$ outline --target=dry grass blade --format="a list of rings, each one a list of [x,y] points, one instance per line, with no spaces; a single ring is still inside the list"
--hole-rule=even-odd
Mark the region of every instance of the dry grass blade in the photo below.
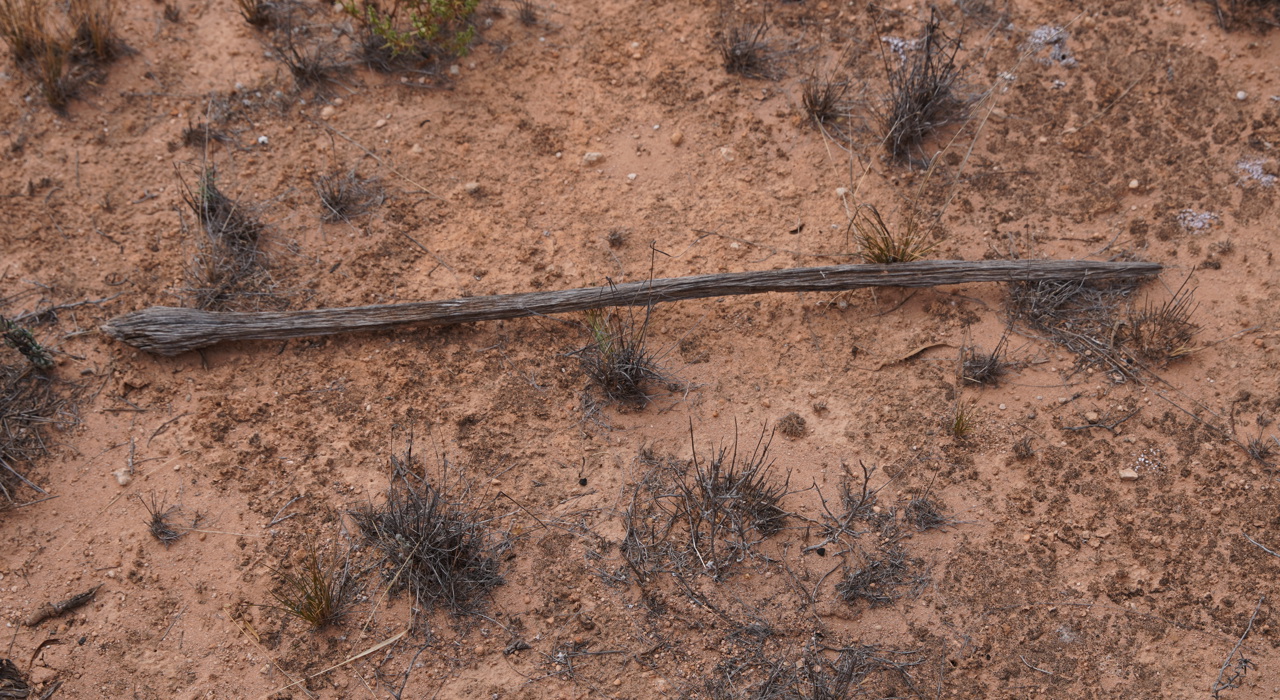
[[[929,136],[944,126],[965,120],[969,102],[957,94],[961,72],[955,61],[960,45],[959,41],[948,37],[941,31],[939,17],[934,13],[918,42],[918,50],[907,57],[897,69],[888,67],[888,56],[884,58],[888,75],[889,90],[877,115],[884,134],[884,144],[893,158],[905,162],[924,155],[923,144]]]
[[[768,28],[768,21],[762,21],[758,24],[731,24],[716,38],[715,47],[721,57],[723,66],[726,72],[748,78],[772,80],[777,78],[774,51],[766,39]]]
[[[392,457],[393,476],[383,504],[367,505],[350,513],[365,540],[385,556],[388,565],[385,571],[395,590],[409,590],[422,607],[441,606],[458,615],[474,611],[483,595],[504,581],[498,570],[497,556],[507,547],[506,538],[493,531],[483,519],[446,486],[431,484],[425,476],[415,473],[415,462],[411,450],[402,458]]]
[[[928,240],[927,235],[918,227],[914,214],[908,215],[898,231],[891,230],[873,205],[865,204],[858,207],[851,223],[854,234],[854,242],[862,259],[868,263],[881,264],[894,264],[921,260],[932,251],[936,244]]]
[[[645,307],[643,318],[637,319],[635,311],[618,309],[595,309],[585,312],[585,325],[590,337],[589,343],[575,353],[590,381],[603,392],[606,398],[615,403],[637,407],[641,407],[653,400],[648,387],[667,380],[660,367],[656,356],[647,345],[647,332],[652,307]]]
[[[320,629],[334,624],[350,611],[360,591],[361,587],[352,569],[349,549],[340,560],[326,558],[313,543],[308,549],[303,561],[290,570],[272,570],[281,580],[279,586],[271,593],[281,610],[307,623],[314,629]]]
[[[353,170],[319,175],[313,179],[313,185],[323,206],[322,219],[327,222],[345,221],[360,215],[381,204],[384,200],[383,189],[376,178],[362,178]]]
[[[50,36],[46,37],[32,63],[30,69],[37,81],[42,95],[51,108],[58,112],[64,112],[76,91],[76,83],[72,75],[71,53],[72,47],[71,40],[64,36]]]
[[[1195,308],[1193,297],[1194,289],[1186,289],[1184,281],[1184,287],[1168,300],[1158,305],[1148,302],[1139,310],[1131,311],[1128,320],[1128,327],[1125,338],[1139,357],[1163,366],[1171,360],[1186,356],[1196,351],[1193,339],[1200,327],[1190,320]]]

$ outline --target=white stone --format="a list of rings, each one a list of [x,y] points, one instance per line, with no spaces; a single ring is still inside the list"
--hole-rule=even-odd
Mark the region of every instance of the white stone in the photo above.
[[[583,156],[582,160],[584,164],[590,165],[602,162],[605,158],[604,154],[597,152],[588,152]]]

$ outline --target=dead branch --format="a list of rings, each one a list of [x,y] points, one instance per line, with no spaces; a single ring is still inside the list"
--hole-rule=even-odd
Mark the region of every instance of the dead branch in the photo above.
[[[668,301],[777,292],[833,292],[865,287],[923,287],[980,282],[1131,279],[1159,274],[1163,265],[1149,262],[1106,262],[1079,260],[922,261],[887,265],[845,265],[706,275],[653,280],[591,288],[463,298],[452,300],[286,312],[214,312],[172,307],[153,307],[111,319],[101,328],[113,338],[155,354],[171,355],[232,340],[277,340],[343,333],[387,330],[408,324],[443,325],[562,313],[615,306],[645,306]]]
[[[91,601],[103,584],[99,584],[86,592],[71,597],[65,600],[42,605],[30,614],[23,623],[28,627],[34,627],[46,619],[57,616],[80,607]]]

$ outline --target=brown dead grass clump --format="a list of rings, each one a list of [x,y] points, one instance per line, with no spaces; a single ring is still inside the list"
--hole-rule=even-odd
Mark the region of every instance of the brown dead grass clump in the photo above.
[[[281,581],[272,593],[279,609],[318,630],[335,624],[352,609],[362,588],[353,569],[349,549],[342,556],[325,556],[313,542],[307,549],[302,561],[289,570],[279,569],[272,570]]]
[[[115,0],[70,0],[68,7],[68,18],[73,29],[73,45],[75,54],[78,60],[99,65],[104,65],[123,55],[127,48],[121,39],[117,36],[115,28],[118,11]]]
[[[908,215],[898,229],[891,229],[884,221],[874,205],[864,204],[858,206],[851,223],[856,247],[861,258],[868,263],[885,265],[921,260],[934,249],[935,245],[918,225],[914,213]]]
[[[117,10],[114,0],[72,0],[67,4],[65,17],[59,17],[45,0],[0,0],[0,37],[8,45],[11,58],[21,71],[34,80],[40,93],[54,110],[63,112],[79,87],[99,74],[97,69],[123,54],[128,49],[115,32]]]
[[[44,52],[46,43],[50,40],[50,31],[46,23],[46,7],[36,0],[0,0],[0,36],[7,44],[13,61],[20,66],[32,63]]]

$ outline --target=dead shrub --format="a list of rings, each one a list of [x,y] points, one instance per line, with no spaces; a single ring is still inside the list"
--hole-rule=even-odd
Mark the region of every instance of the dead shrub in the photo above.
[[[882,54],[888,76],[889,90],[882,100],[877,115],[884,136],[883,141],[891,156],[901,162],[912,161],[918,155],[925,161],[923,143],[934,133],[945,126],[967,119],[969,102],[957,93],[962,72],[955,60],[961,44],[958,40],[947,37],[941,30],[939,17],[934,13],[917,42],[917,49],[905,57],[897,68],[890,67],[888,55]]]
[[[841,599],[849,603],[865,600],[872,607],[888,606],[903,595],[903,590],[920,585],[924,579],[911,571],[921,563],[907,556],[905,550],[897,543],[893,543],[876,552],[862,554],[860,565],[856,568],[847,568],[842,579],[836,584],[836,590]]]
[[[376,178],[361,178],[355,170],[343,172],[333,172],[316,176],[312,182],[323,207],[322,220],[328,222],[347,221],[381,204],[384,200],[383,189]]]
[[[384,572],[394,590],[408,590],[420,606],[428,608],[443,607],[457,616],[473,611],[480,605],[480,599],[504,580],[499,572],[498,557],[507,548],[507,537],[491,528],[488,521],[467,503],[465,489],[449,483],[447,475],[434,483],[419,469],[410,447],[403,457],[391,457],[392,475],[383,503],[363,506],[350,513],[364,539],[384,556]]]
[[[718,35],[715,41],[715,48],[719,54],[726,72],[748,78],[770,80],[775,80],[778,76],[775,51],[767,41],[768,25],[767,21],[763,20],[757,24],[732,23]]]
[[[622,548],[628,564],[642,579],[664,569],[687,573],[709,573],[719,581],[735,563],[743,561],[765,539],[783,530],[788,514],[779,505],[788,488],[790,472],[779,482],[773,475],[773,459],[768,455],[772,437],[763,430],[750,454],[740,451],[736,430],[732,445],[715,447],[710,458],[697,454],[692,424],[689,439],[694,448],[691,460],[651,460],[654,469],[638,484],[626,513],[628,531]]]
[[[1007,333],[1002,336],[989,354],[973,346],[966,345],[962,347],[960,356],[961,380],[966,383],[992,386],[998,384],[1000,379],[1009,367],[1011,363],[1005,361],[1005,356],[1008,337]]]
[[[182,196],[206,235],[198,237],[195,251],[185,268],[185,287],[177,291],[198,309],[208,310],[256,310],[266,308],[283,308],[286,299],[278,292],[269,268],[270,259],[262,242],[266,227],[253,210],[222,192],[215,168],[207,167],[202,170],[195,189],[181,180]]]

